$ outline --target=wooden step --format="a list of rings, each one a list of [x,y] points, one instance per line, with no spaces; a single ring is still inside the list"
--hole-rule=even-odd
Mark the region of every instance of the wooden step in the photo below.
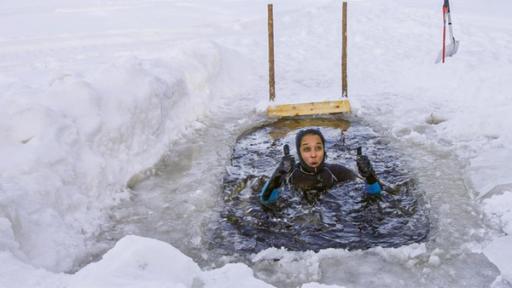
[[[275,105],[268,107],[267,112],[268,116],[275,117],[293,116],[308,115],[313,115],[343,113],[349,113],[351,110],[349,101],[350,100],[347,99],[343,100],[304,103]]]

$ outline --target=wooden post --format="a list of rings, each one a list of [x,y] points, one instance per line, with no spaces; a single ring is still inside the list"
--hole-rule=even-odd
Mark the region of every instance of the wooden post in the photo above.
[[[274,46],[273,23],[273,6],[272,4],[268,4],[268,39],[269,73],[269,99],[270,101],[274,101],[275,97],[275,81],[274,58]]]
[[[347,2],[343,0],[342,11],[342,98],[347,98],[348,96],[348,92],[347,69]]]

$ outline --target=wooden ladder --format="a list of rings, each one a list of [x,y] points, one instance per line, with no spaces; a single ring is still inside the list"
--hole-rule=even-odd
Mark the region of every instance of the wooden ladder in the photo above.
[[[267,110],[267,115],[271,117],[297,116],[302,115],[334,114],[341,113],[349,113],[351,110],[348,98],[347,67],[347,2],[344,0],[342,8],[342,62],[341,72],[342,84],[342,94],[340,100],[290,104],[274,105],[270,105]],[[269,66],[269,100],[273,102],[275,99],[275,77],[274,50],[273,5],[268,3],[268,44]]]

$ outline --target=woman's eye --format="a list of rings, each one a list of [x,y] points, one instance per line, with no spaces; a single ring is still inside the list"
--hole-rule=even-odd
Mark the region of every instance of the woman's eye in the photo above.
[[[306,152],[310,152],[311,150],[311,148],[310,147],[307,147],[303,148],[303,151]]]
[[[315,149],[315,151],[322,151],[323,149],[323,147],[321,146],[317,146]]]

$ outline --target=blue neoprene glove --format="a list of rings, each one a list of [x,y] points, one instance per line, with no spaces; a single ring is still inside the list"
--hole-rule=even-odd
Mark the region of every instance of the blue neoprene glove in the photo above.
[[[367,190],[368,194],[374,195],[378,195],[382,192],[382,187],[377,178],[374,170],[370,161],[367,156],[363,155],[358,155],[356,162],[360,175],[366,179],[367,185]]]
[[[375,182],[372,184],[368,184],[367,182],[366,190],[367,188],[367,193],[371,195],[380,195],[382,188],[379,182]]]
[[[281,191],[281,188],[276,188],[271,191],[269,196],[266,200],[264,196],[266,190],[267,190],[269,185],[271,181],[271,179],[265,183],[265,184],[259,194],[259,199],[261,203],[265,205],[269,205],[275,203],[278,199],[280,195]]]

